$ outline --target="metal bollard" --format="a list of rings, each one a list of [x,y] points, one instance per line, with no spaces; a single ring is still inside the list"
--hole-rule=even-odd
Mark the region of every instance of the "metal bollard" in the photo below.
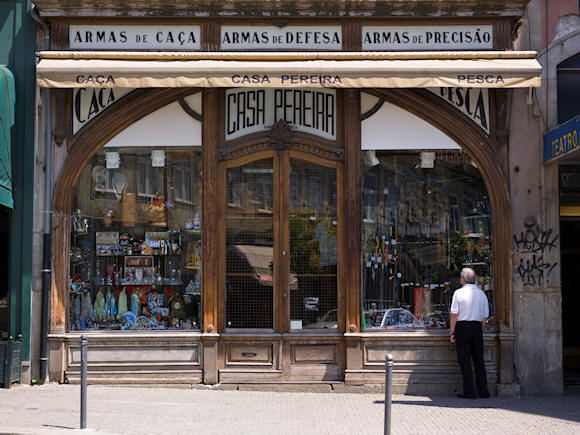
[[[88,342],[88,338],[86,334],[81,334],[81,381],[80,379],[81,386],[81,397],[80,426],[81,429],[86,429],[86,419],[87,397],[87,360]]]
[[[384,430],[384,435],[390,435],[391,431],[391,421],[392,387],[393,356],[391,354],[387,354],[386,358],[385,367],[385,401],[384,399],[385,407]]]

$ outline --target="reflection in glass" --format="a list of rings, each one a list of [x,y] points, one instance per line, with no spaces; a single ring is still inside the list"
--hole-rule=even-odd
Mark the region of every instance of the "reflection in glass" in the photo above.
[[[291,329],[337,329],[337,228],[336,169],[322,167],[304,161],[291,159],[290,198],[290,309]]]
[[[453,293],[459,286],[459,272],[464,267],[472,267],[477,273],[479,286],[485,291],[490,303],[490,313],[493,317],[491,212],[485,184],[478,169],[468,155],[460,151],[446,150],[426,153],[414,151],[362,151],[362,261],[364,323],[365,329],[386,329],[449,328],[449,309]]]
[[[273,159],[265,159],[227,170],[226,248],[226,328],[273,328],[273,292],[274,280],[273,271],[274,225],[273,202]]]
[[[165,158],[162,166],[153,167],[151,157],[151,149],[140,147],[113,149],[107,148],[100,151],[84,168],[76,187],[71,222],[69,330],[115,329],[120,330],[151,329],[195,329],[200,327],[202,279],[201,274],[201,151],[199,147],[176,147],[157,149]]]

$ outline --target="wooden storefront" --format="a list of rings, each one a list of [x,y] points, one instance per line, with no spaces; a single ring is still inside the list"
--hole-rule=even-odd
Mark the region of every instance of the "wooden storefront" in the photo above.
[[[395,391],[432,393],[454,391],[461,382],[454,350],[449,346],[448,330],[427,328],[405,331],[369,330],[364,328],[361,259],[361,128],[364,117],[360,94],[370,94],[377,102],[375,112],[386,102],[421,119],[453,140],[473,159],[487,187],[491,212],[493,244],[493,304],[495,308],[494,328],[485,335],[485,356],[489,382],[493,387],[513,383],[513,339],[510,251],[510,212],[507,153],[510,89],[490,84],[488,134],[453,105],[423,87],[323,86],[336,89],[335,135],[333,139],[294,129],[284,122],[231,140],[226,139],[226,93],[235,86],[216,85],[192,87],[139,86],[106,109],[76,133],[72,134],[73,93],[69,86],[39,69],[40,85],[54,87],[53,98],[60,145],[55,156],[61,169],[55,184],[53,206],[53,278],[50,326],[50,373],[52,380],[76,382],[79,376],[79,331],[70,330],[70,279],[71,211],[75,206],[75,189],[85,167],[106,143],[130,126],[163,107],[201,93],[201,165],[202,207],[201,232],[203,241],[201,322],[197,330],[89,330],[89,377],[96,382],[159,383],[209,383],[342,382],[355,385],[383,383],[385,354],[392,353],[395,359]],[[62,54],[61,60],[73,60],[76,53],[91,59],[114,60],[115,53],[70,50],[70,26],[194,26],[200,26],[200,47],[192,60],[203,60],[203,53],[223,54],[221,26],[233,25],[253,29],[257,26],[336,26],[341,32],[341,49],[333,51],[350,53],[356,62],[367,63],[363,49],[363,26],[491,26],[493,38],[488,54],[509,49],[511,33],[526,3],[522,2],[496,16],[493,10],[478,16],[476,9],[468,9],[469,18],[432,17],[430,21],[414,16],[364,16],[284,17],[188,18],[100,17],[88,12],[81,18],[68,16],[65,8],[47,7],[56,2],[42,1],[37,4],[52,28],[51,49]],[[291,167],[297,162],[306,162],[314,168],[326,169],[336,181],[336,297],[337,327],[328,329],[296,329],[291,326],[290,281],[296,279],[290,274]],[[268,161],[268,174],[272,174],[272,251],[272,315],[271,328],[231,328],[227,322],[226,292],[228,205],[228,170]],[[104,75],[103,83],[76,83],[81,88],[113,87]],[[41,54],[42,61],[52,60],[50,52]],[[231,60],[243,53],[228,51]],[[321,51],[328,59],[332,60],[333,52]],[[300,79],[290,88],[301,89]],[[310,82],[304,88],[317,90]],[[462,50],[453,51],[460,59]],[[291,62],[309,62],[294,58]]]

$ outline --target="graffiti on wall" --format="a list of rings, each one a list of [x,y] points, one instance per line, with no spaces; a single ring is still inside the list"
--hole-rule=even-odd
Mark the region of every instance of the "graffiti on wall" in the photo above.
[[[559,238],[552,229],[542,230],[536,222],[535,218],[529,217],[524,220],[524,231],[514,235],[514,240],[519,258],[519,262],[516,261],[517,266],[516,271],[524,286],[528,286],[537,285],[541,286],[557,266],[557,262],[552,263],[544,258],[545,254],[551,253],[552,249],[557,247],[557,242]]]

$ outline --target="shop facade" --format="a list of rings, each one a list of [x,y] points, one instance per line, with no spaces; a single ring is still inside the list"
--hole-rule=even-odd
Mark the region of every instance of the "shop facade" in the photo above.
[[[80,333],[89,334],[89,375],[94,382],[202,383],[341,382],[354,385],[383,383],[385,354],[392,353],[395,360],[395,388],[402,392],[452,392],[461,384],[454,351],[449,344],[449,307],[461,267],[473,266],[490,303],[491,317],[485,333],[485,355],[489,382],[499,394],[511,391],[515,382],[508,146],[511,88],[539,86],[541,69],[532,52],[511,51],[511,36],[527,2],[481,15],[466,7],[466,18],[444,18],[436,7],[429,22],[412,16],[395,19],[392,11],[358,12],[347,18],[334,11],[319,12],[316,17],[298,9],[288,17],[251,18],[238,11],[228,19],[225,9],[201,18],[203,11],[189,12],[191,18],[103,18],[81,8],[86,17],[73,19],[65,8],[46,3],[43,16],[51,25],[51,50],[41,52],[36,81],[42,89],[52,89],[56,146],[52,226],[52,280],[50,322],[50,377],[65,383],[79,380]],[[271,5],[263,2],[259,14],[272,13]]]

